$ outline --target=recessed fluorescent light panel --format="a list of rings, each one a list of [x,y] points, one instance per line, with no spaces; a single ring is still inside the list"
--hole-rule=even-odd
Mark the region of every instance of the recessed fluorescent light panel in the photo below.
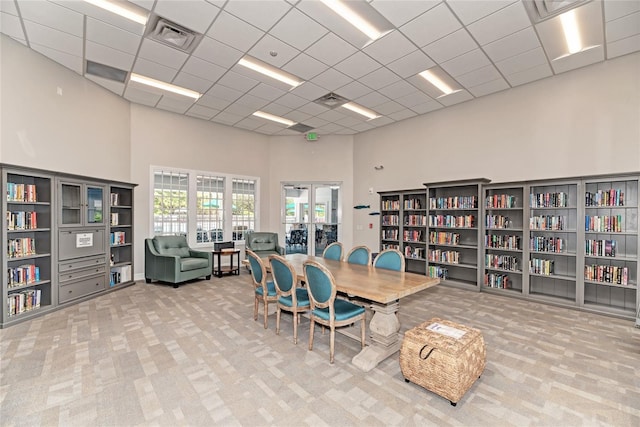
[[[144,9],[136,6],[127,2],[118,1],[96,0],[83,0],[86,2],[103,9],[138,23],[142,25],[146,25],[148,18],[148,13],[144,11]]]
[[[441,91],[445,95],[449,95],[455,91],[446,83],[441,79],[433,72],[430,70],[426,70],[418,74],[430,83]]]
[[[196,99],[198,99],[203,95],[198,92],[168,83],[164,82],[140,75],[131,72],[130,81],[131,81],[143,84],[152,87],[177,94],[185,96]]]
[[[342,107],[366,117],[370,120],[380,117],[380,115],[373,111],[352,102],[348,102],[340,106]]]
[[[345,2],[338,0],[321,0],[321,2],[364,34],[371,40],[375,40],[381,37],[384,33],[380,31],[376,28],[359,14],[349,7]]]
[[[567,45],[567,49],[570,55],[578,52],[582,50],[582,45],[580,33],[578,27],[575,10],[571,10],[560,15],[561,22],[564,35]]]
[[[252,114],[255,116],[272,121],[282,124],[286,125],[287,127],[295,125],[297,123],[288,119],[270,114],[265,112],[259,111],[257,111]]]
[[[264,75],[289,85],[294,88],[305,82],[295,76],[294,76],[279,69],[249,56],[245,56],[239,60],[238,64]]]

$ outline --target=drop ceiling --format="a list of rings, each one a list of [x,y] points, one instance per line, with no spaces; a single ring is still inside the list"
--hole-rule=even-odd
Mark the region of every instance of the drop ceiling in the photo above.
[[[554,19],[539,19],[531,11],[532,2],[505,0],[460,0],[430,1],[374,0],[363,3],[390,23],[392,30],[372,43],[318,0],[291,1],[135,0],[128,2],[149,12],[154,20],[165,19],[198,35],[188,51],[172,48],[145,35],[145,27],[81,1],[0,0],[1,32],[131,102],[268,135],[300,135],[297,131],[252,115],[257,109],[313,128],[320,134],[355,134],[468,101],[640,50],[640,0],[566,1],[535,0],[552,11],[576,2],[580,26],[589,49],[563,58],[564,40]],[[204,94],[197,100],[153,90],[126,80],[121,82],[87,73],[87,63],[95,63],[175,84]],[[237,64],[245,54],[299,77],[305,82],[294,89]],[[331,92],[381,114],[373,121],[344,108],[333,108],[313,102]],[[427,69],[437,69],[458,91],[445,97],[417,74]]]

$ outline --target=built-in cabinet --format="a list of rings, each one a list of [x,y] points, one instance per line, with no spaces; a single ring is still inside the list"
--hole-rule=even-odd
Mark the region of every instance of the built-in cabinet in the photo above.
[[[133,252],[132,226],[133,222],[133,184],[117,183],[7,165],[2,165],[2,186],[7,191],[2,203],[2,211],[6,221],[2,231],[2,240],[7,256],[3,257],[2,299],[6,302],[0,307],[3,327],[40,315],[69,303],[76,302],[98,294],[118,285],[132,284]]]
[[[633,319],[640,327],[640,295],[638,291],[639,235],[639,176],[635,174],[612,175],[503,183],[492,183],[484,179],[426,184],[427,210],[425,269],[427,275],[440,278],[443,285],[451,285],[571,307]],[[405,236],[416,236],[406,224],[405,191],[381,192],[381,249],[396,245],[403,249],[412,243]],[[420,267],[414,266],[413,270],[420,273]]]

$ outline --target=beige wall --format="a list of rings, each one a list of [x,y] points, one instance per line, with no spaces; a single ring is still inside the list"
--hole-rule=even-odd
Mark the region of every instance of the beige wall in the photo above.
[[[121,98],[66,68],[33,51],[4,35],[0,35],[1,70],[0,87],[1,100],[0,121],[0,162],[114,180],[129,181],[131,166],[129,133],[130,121],[129,102]],[[57,95],[59,87],[63,95]]]
[[[342,182],[342,197],[341,234],[340,239],[347,248],[354,242],[352,233],[353,227],[352,217],[353,205],[353,136],[330,135],[322,136],[317,142],[308,142],[301,136],[271,137],[268,143],[269,151],[271,207],[269,211],[270,220],[268,224],[263,223],[263,227],[268,226],[272,230],[277,230],[281,234],[280,239],[284,242],[284,235],[281,222],[280,199],[282,182]]]
[[[395,124],[356,135],[354,139],[354,200],[366,199],[368,188],[373,187],[375,191],[420,188],[424,182],[486,177],[495,182],[540,179],[596,174],[640,171],[640,52],[492,95]],[[354,243],[378,247],[379,221],[373,228],[354,231]],[[356,229],[366,218],[355,218]],[[385,165],[382,171],[374,171],[374,165]],[[375,204],[379,204],[379,196],[369,198]]]

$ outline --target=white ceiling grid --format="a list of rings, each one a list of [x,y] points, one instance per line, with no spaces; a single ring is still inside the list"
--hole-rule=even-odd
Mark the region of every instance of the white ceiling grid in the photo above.
[[[587,45],[595,47],[563,58],[564,41],[552,21],[535,22],[529,15],[523,0],[368,0],[369,5],[392,24],[394,29],[373,43],[317,0],[227,0],[130,0],[153,14],[204,35],[192,53],[186,53],[145,37],[145,27],[79,0],[0,0],[0,31],[10,37],[130,101],[192,117],[270,135],[298,135],[294,131],[251,115],[257,109],[311,126],[320,134],[355,134],[605,60],[640,50],[640,0],[590,0],[576,8],[582,30],[587,32]],[[84,73],[87,60],[168,82],[204,93],[195,101],[130,82],[122,83]],[[246,54],[305,80],[295,89],[236,64]],[[312,101],[332,91],[382,115],[372,121],[344,108],[329,109]],[[436,66],[459,91],[445,97],[417,74]]]

